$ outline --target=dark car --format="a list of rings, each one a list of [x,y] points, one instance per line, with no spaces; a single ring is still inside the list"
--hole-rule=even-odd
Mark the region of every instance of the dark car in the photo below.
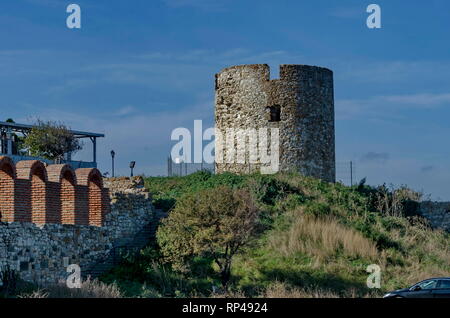
[[[450,276],[445,278],[433,278],[422,281],[416,284],[409,288],[402,289],[390,292],[384,295],[383,298],[450,298]]]

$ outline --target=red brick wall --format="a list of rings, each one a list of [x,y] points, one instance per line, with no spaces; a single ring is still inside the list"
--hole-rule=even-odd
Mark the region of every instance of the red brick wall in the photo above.
[[[103,186],[102,177],[100,173],[97,169],[85,168],[75,170],[78,183],[78,188],[77,205],[82,205],[82,210],[85,211],[87,206],[87,213],[79,220],[82,222],[86,222],[87,225],[101,226],[103,222],[105,213],[103,211],[103,200],[102,196]]]
[[[52,182],[48,181],[46,185],[47,187],[46,195],[47,195],[46,199],[47,209],[46,207],[45,223],[52,223],[61,224],[62,212],[62,202],[61,183]]]
[[[10,222],[14,221],[14,187],[15,171],[13,162],[7,157],[0,157],[0,219]]]
[[[42,162],[36,160],[20,161],[15,165],[9,157],[0,157],[0,222],[32,222],[38,224],[54,223],[59,224],[73,224],[99,226],[103,225],[105,215],[110,212],[109,195],[108,189],[103,188],[102,176],[97,169],[85,168],[74,171],[67,165],[50,165],[46,167]]]
[[[47,216],[49,224],[50,223],[75,224],[75,192],[76,180],[75,173],[69,165],[58,164],[47,166],[48,180],[48,204],[52,205],[47,210]]]
[[[31,215],[31,181],[24,179],[15,179],[15,187],[14,191],[15,195],[14,214],[14,222],[32,222]]]
[[[79,185],[76,186],[75,197],[75,220],[74,224],[81,225],[89,225],[89,199],[88,190],[87,186]]]
[[[47,200],[48,200],[45,173],[42,167],[36,167],[31,173],[31,213],[32,223],[41,224],[45,224],[47,221],[46,216]]]
[[[75,182],[74,175],[72,176],[66,175],[61,182],[61,197],[63,197],[61,210],[62,212],[62,224],[75,224]]]

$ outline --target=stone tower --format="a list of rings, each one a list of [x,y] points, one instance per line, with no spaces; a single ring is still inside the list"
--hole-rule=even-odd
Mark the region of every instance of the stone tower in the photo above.
[[[314,66],[300,65],[280,65],[280,78],[271,80],[269,66],[265,64],[231,66],[216,74],[215,93],[215,118],[216,128],[223,132],[230,128],[241,129],[278,128],[279,134],[279,171],[297,171],[306,176],[310,176],[330,182],[335,182],[335,142],[333,72],[328,69]],[[246,154],[245,162],[229,161],[225,160],[216,162],[216,169],[217,173],[228,171],[241,174],[258,171],[264,163],[250,161]],[[235,139],[232,143],[237,147],[239,140]],[[217,141],[216,143],[216,158],[217,156]]]

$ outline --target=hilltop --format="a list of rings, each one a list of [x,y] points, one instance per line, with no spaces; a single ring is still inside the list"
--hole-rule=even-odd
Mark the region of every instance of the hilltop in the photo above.
[[[350,187],[337,183],[328,183],[293,173],[270,175],[255,174],[242,176],[229,173],[215,175],[205,172],[199,172],[185,177],[150,177],[145,179],[145,185],[152,194],[155,207],[167,212],[175,207],[178,200],[188,194],[199,193],[203,190],[225,185],[236,189],[241,188],[250,191],[260,211],[260,229],[234,259],[232,267],[232,278],[228,294],[235,296],[258,297],[368,297],[379,296],[386,291],[405,287],[430,276],[450,276],[450,236],[447,232],[432,229],[426,220],[415,214],[414,206],[421,195],[407,188],[389,189],[384,186],[375,188],[365,185],[363,181],[357,186]],[[163,258],[156,243],[140,251],[139,257],[126,257],[123,264],[101,278],[106,283],[116,282],[121,290],[128,296],[157,297],[175,297],[196,296],[219,297],[224,295],[217,277],[217,268],[210,259],[196,258],[194,268],[184,272],[175,271]],[[371,263],[381,266],[381,290],[367,289],[366,280],[369,274],[366,270]]]

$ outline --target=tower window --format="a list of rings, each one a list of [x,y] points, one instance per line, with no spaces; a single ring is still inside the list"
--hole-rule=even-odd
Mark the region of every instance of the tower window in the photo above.
[[[275,106],[270,106],[266,107],[267,117],[269,122],[279,122],[281,119],[281,107],[277,105]]]

